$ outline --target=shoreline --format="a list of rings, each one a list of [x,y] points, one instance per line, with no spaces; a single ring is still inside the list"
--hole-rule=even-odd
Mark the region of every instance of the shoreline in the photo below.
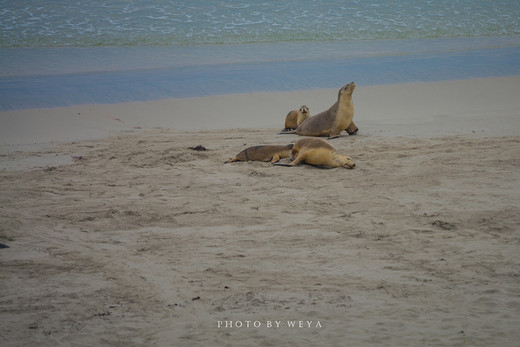
[[[243,128],[282,128],[286,113],[304,104],[310,106],[311,114],[317,114],[334,104],[337,92],[336,88],[286,92],[262,92],[159,100],[110,104],[95,104],[64,107],[0,111],[0,120],[3,125],[0,129],[0,149],[4,152],[9,149],[38,147],[51,144],[102,138],[125,131],[139,131],[157,128],[163,128],[175,131],[201,131]],[[520,118],[517,112],[520,107],[516,92],[520,87],[520,76],[501,77],[435,82],[424,82],[371,86],[358,85],[353,97],[355,108],[355,120],[363,134],[379,136],[400,136],[433,137],[468,134],[488,136],[507,136],[518,135]]]
[[[221,46],[184,47],[177,49],[173,47],[126,47],[22,49],[7,49],[1,58],[4,67],[0,71],[0,110],[13,110],[95,104],[107,104],[177,98],[226,95],[240,93],[285,92],[335,88],[353,80],[360,85],[369,86],[417,82],[429,82],[520,75],[520,35],[510,37],[380,41],[376,42],[325,42]]]

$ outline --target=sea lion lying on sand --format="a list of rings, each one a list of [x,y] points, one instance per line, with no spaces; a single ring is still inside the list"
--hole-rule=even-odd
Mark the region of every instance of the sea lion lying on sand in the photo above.
[[[299,140],[295,143],[292,149],[292,156],[293,160],[291,163],[285,164],[279,163],[274,165],[285,166],[295,166],[304,163],[316,166],[333,168],[342,167],[349,169],[353,169],[355,165],[354,161],[349,157],[339,153],[328,143],[322,139],[318,138],[313,138],[307,137]]]
[[[356,86],[354,82],[352,82],[339,89],[338,96],[336,103],[327,110],[304,120],[295,130],[283,132],[280,134],[297,134],[301,136],[328,136],[329,139],[339,137],[342,131],[346,130],[349,134],[353,135],[357,133],[358,129],[353,122],[354,111],[354,107],[352,99],[352,94]]]
[[[281,131],[284,132],[296,129],[301,123],[303,121],[311,116],[309,107],[305,105],[303,105],[298,109],[300,110],[293,110],[289,112],[286,116],[285,123],[285,128]]]
[[[225,162],[226,163],[234,162],[239,161],[269,161],[273,164],[283,158],[287,158],[291,157],[293,145],[290,144],[285,146],[283,145],[263,145],[251,147],[245,149],[239,153],[233,158]]]

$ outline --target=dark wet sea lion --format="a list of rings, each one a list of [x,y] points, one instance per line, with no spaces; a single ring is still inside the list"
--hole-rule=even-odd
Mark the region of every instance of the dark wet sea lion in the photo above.
[[[290,145],[263,145],[250,147],[245,149],[239,153],[233,158],[225,162],[226,163],[234,162],[239,161],[269,161],[273,163],[277,162],[281,159],[291,157],[293,145],[289,144]]]

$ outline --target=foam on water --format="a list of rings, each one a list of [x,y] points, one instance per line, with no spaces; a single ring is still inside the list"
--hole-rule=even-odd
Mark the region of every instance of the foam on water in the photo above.
[[[338,0],[322,2],[294,0],[279,2],[259,0],[249,2],[188,0],[180,1],[154,0],[116,1],[96,0],[77,2],[63,0],[4,1],[0,3],[0,47],[100,46],[124,46],[230,44],[299,41],[338,41],[482,36],[513,35],[520,34],[520,3],[516,0],[435,0],[404,1],[398,0],[370,1],[355,0],[351,1]]]

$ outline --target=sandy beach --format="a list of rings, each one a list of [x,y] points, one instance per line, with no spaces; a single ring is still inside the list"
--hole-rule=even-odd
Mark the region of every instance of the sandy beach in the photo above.
[[[223,163],[249,145],[295,143],[298,135],[279,135],[286,113],[306,103],[314,115],[334,104],[338,89],[240,94],[101,105],[0,111],[0,243],[10,247],[0,249],[0,344],[4,346],[435,346],[514,346],[520,339],[520,97],[520,76],[509,77],[371,86],[358,85],[353,97],[359,134],[329,141],[338,151],[354,158],[356,169],[321,169],[305,165],[291,168],[260,162]],[[189,149],[201,145],[206,151]]]

